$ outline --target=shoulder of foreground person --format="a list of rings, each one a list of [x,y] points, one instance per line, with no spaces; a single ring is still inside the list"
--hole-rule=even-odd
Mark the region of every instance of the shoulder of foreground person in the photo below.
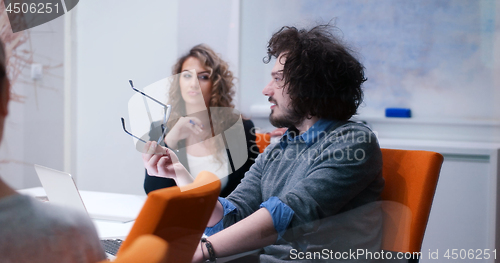
[[[99,240],[94,226],[88,215],[67,208],[41,202],[31,197],[16,194],[10,201],[13,205],[9,211],[3,210],[0,219],[2,226],[0,241],[0,252],[3,262],[76,262],[80,263],[95,262],[104,259],[105,255]]]

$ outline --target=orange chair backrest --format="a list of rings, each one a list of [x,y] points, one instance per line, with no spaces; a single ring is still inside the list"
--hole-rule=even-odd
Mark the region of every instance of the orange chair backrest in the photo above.
[[[259,152],[262,153],[266,147],[270,144],[271,137],[269,133],[256,133],[256,143],[259,149]]]
[[[167,252],[167,242],[159,237],[152,235],[144,235],[139,237],[131,244],[127,250],[120,254],[120,257],[118,257],[112,262],[117,263],[135,263],[139,262],[144,263],[160,263],[164,262],[165,256]],[[108,263],[111,261],[105,260],[98,263]]]
[[[187,262],[191,262],[192,257],[204,231],[214,208],[219,194],[221,185],[218,177],[210,172],[202,171],[198,175],[193,183],[184,187],[171,187],[150,192],[147,199],[130,232],[118,251],[117,257],[127,250],[136,238],[145,234],[153,234],[167,241],[168,245],[168,251],[166,257],[167,262],[174,262],[178,263]]]
[[[424,151],[382,149],[383,163],[383,176],[385,180],[385,186],[381,196],[383,201],[394,201],[392,202],[385,202],[383,207],[387,218],[384,222],[384,235],[382,249],[400,252],[419,252],[421,247],[440,171],[443,160],[443,156],[439,153]],[[395,208],[394,204],[401,204],[402,209]]]

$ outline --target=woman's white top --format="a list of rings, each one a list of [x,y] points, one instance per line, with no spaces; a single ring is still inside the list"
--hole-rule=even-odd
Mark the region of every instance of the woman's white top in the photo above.
[[[203,156],[201,157],[193,156],[187,153],[187,159],[190,172],[194,179],[203,170],[211,172],[216,175],[220,179],[221,183],[221,192],[227,184],[228,180],[229,170],[228,163],[229,163],[227,155],[224,150],[223,159],[222,163],[216,159],[214,155]]]

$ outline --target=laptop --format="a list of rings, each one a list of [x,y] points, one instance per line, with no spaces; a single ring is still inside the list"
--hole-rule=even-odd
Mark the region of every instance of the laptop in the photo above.
[[[67,173],[35,164],[35,169],[38,176],[46,193],[48,201],[52,203],[72,208],[88,214],[92,219],[101,220],[116,221],[124,223],[135,220],[135,218],[96,214],[88,213],[75,183],[71,175]],[[103,247],[106,253],[107,258],[113,260],[122,242],[122,238],[106,238],[100,240]]]
[[[116,221],[124,223],[135,220],[136,218],[119,216],[98,214],[88,213],[75,183],[71,175],[67,173],[35,164],[35,169],[45,191],[49,202],[52,203],[72,208],[88,214],[92,219],[101,220]]]

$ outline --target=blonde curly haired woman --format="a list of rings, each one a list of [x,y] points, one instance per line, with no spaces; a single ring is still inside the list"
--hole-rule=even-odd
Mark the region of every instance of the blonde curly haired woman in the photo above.
[[[189,172],[192,176],[196,176],[201,170],[209,170],[221,178],[222,189],[220,196],[224,197],[228,195],[234,190],[257,157],[258,151],[255,141],[254,125],[252,121],[243,119],[243,125],[246,139],[248,158],[243,166],[231,173],[231,168],[224,144],[216,135],[220,134],[228,127],[235,123],[241,116],[236,113],[232,113],[234,108],[233,99],[234,93],[233,75],[228,66],[211,48],[203,44],[195,46],[185,55],[181,57],[173,67],[172,73],[174,77],[169,92],[168,104],[172,105],[172,112],[167,124],[168,132],[163,142],[171,149],[178,149],[177,155],[180,162]],[[150,157],[145,159],[146,174],[144,184],[144,188],[147,193],[154,190],[177,185],[173,179],[161,177],[147,167]],[[162,133],[157,131],[155,136],[150,133],[150,137],[157,137]]]

